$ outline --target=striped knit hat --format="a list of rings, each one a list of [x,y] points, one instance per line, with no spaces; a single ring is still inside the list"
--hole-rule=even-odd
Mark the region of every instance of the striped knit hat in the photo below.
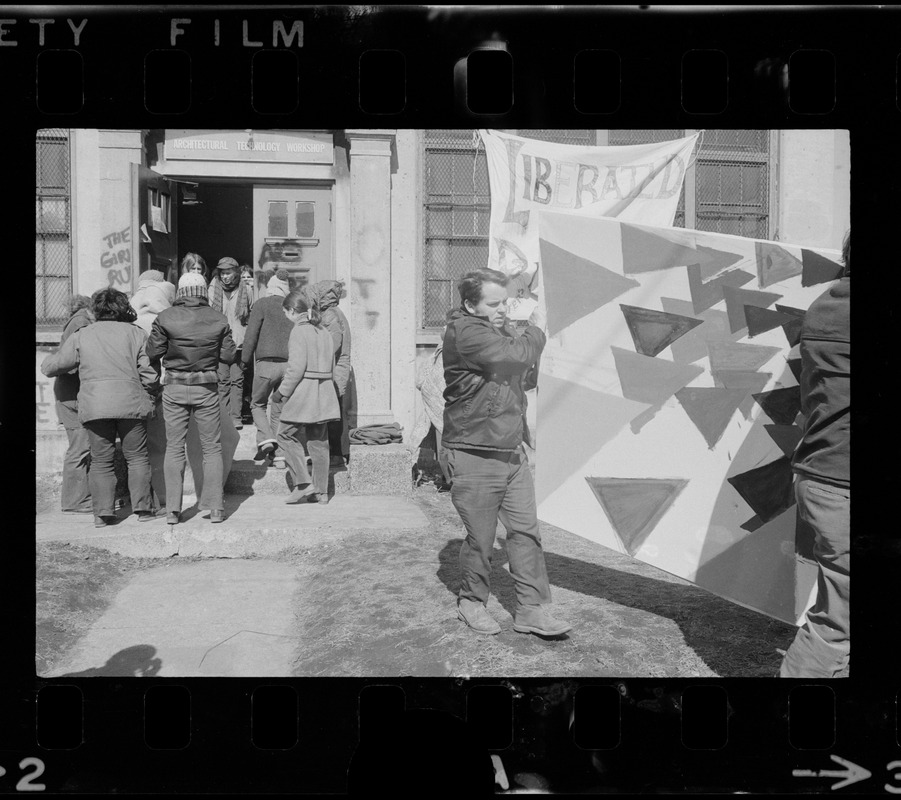
[[[179,280],[176,298],[191,297],[208,297],[207,285],[202,275],[195,273],[185,273]]]

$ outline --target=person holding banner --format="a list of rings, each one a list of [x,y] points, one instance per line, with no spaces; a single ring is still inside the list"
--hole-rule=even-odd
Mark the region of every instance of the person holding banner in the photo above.
[[[499,634],[500,626],[487,612],[492,554],[498,518],[507,529],[507,552],[516,595],[513,630],[545,636],[558,636],[572,629],[569,624],[553,617],[545,606],[552,601],[539,531],[534,485],[522,443],[530,441],[525,418],[524,375],[535,365],[546,343],[541,306],[536,308],[525,331],[518,337],[506,320],[508,276],[496,270],[482,269],[466,274],[458,285],[462,306],[452,313],[444,336],[443,357],[446,384],[443,441],[447,454],[452,501],[467,531],[460,552],[461,582],[457,607],[458,617],[479,634]]]
[[[800,353],[802,362],[800,384],[804,434],[794,452],[792,464],[796,477],[795,490],[800,518],[812,528],[815,535],[814,554],[818,570],[816,601],[786,654],[778,676],[792,678],[834,678],[844,670],[850,655],[850,229],[844,239],[842,251],[843,276],[809,306],[801,328]]]

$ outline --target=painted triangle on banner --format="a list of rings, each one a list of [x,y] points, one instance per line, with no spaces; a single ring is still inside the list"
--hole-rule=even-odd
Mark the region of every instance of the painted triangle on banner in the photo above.
[[[676,391],[684,387],[704,371],[702,367],[692,364],[680,364],[631,352],[619,347],[611,346],[624,398],[656,406],[661,404],[671,397]]]
[[[536,464],[535,487],[537,501],[541,503],[575,474],[578,469],[597,453],[638,415],[646,409],[647,405],[595,390],[542,372],[539,376],[539,387],[537,393],[537,418],[541,432],[541,460]],[[577,435],[573,435],[572,419],[580,419]]]
[[[793,375],[800,385],[801,378],[802,362],[802,358],[794,358],[792,359],[787,359],[787,364]]]
[[[682,479],[654,479],[586,477],[586,481],[608,517],[615,531],[627,551],[634,557],[662,517],[689,481]]]
[[[722,300],[724,287],[738,287],[754,280],[754,275],[739,269],[732,270],[705,282],[701,276],[701,269],[699,265],[691,265],[686,267],[694,313],[699,314]]]
[[[755,252],[757,263],[759,285],[763,288],[786,279],[802,274],[802,262],[795,256],[780,245],[767,241],[755,241]]]
[[[720,370],[725,369],[754,371],[765,364],[775,355],[782,351],[779,347],[718,340],[712,340],[707,341],[707,347],[711,370]]]
[[[692,329],[703,324],[703,320],[655,310],[620,304],[637,351],[643,355],[655,356],[676,340]]]
[[[748,419],[753,411],[754,401],[751,393],[762,391],[772,377],[770,373],[742,370],[712,370],[712,376],[717,387],[732,389],[744,389],[746,394],[739,406],[744,417]]]
[[[772,439],[780,448],[784,455],[791,457],[798,443],[801,439],[803,435],[802,429],[796,425],[774,424],[768,424],[763,426]]]
[[[801,395],[799,386],[781,388],[753,395],[754,398],[761,407],[766,415],[775,423],[789,425],[793,424],[801,410]]]
[[[784,454],[777,460],[726,479],[763,522],[768,522],[778,516],[794,504],[793,477],[790,458]]]
[[[735,389],[700,387],[685,387],[674,394],[696,427],[706,440],[710,449],[718,442],[742,401],[748,395],[748,390],[741,388]]]
[[[745,305],[744,310],[744,315],[747,322],[748,336],[751,338],[779,327],[792,324],[797,321],[797,317],[777,311],[752,305]]]
[[[722,272],[745,258],[742,254],[725,251],[700,245],[695,245],[699,254],[706,257],[706,261],[701,261],[700,266],[700,272],[702,279],[706,280]]]
[[[570,325],[595,311],[629,290],[640,285],[637,281],[624,277],[605,268],[599,264],[576,255],[545,240],[540,240],[543,288],[545,293],[549,336],[554,336]]]
[[[803,265],[802,286],[807,287],[836,280],[842,275],[843,269],[842,265],[811,250],[802,249],[802,261]]]
[[[706,342],[711,339],[735,341],[741,337],[731,333],[729,329],[728,318],[725,312],[709,308],[696,316],[703,321],[701,325],[691,330],[671,344],[673,360],[682,363],[687,363],[706,357],[708,353]],[[694,313],[691,302],[662,296],[659,300],[665,312],[691,317]]]
[[[806,311],[788,306],[784,306],[777,303],[774,308],[779,312],[795,318],[782,326],[787,340],[790,347],[796,346],[800,341],[802,325]]]
[[[622,222],[621,227],[621,234],[624,274],[634,274],[712,261],[711,255],[698,252],[693,242],[686,233],[677,230],[651,229],[636,224]]]
[[[730,286],[724,286],[723,291],[731,332],[735,333],[748,327],[744,310],[745,306],[755,306],[765,308],[772,305],[783,296],[777,294],[744,289]]]

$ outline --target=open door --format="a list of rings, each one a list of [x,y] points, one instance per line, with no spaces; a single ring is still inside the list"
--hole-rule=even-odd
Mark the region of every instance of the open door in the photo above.
[[[133,276],[133,289],[137,284],[137,276],[149,269],[161,270],[168,282],[178,285],[177,216],[177,184],[168,180],[163,176],[139,164],[131,164],[133,208],[132,240],[135,244],[136,257],[134,263],[138,273]]]

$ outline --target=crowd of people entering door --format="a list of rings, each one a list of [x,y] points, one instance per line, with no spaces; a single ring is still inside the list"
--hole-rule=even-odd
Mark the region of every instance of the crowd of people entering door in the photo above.
[[[132,297],[111,287],[73,298],[58,350],[42,362],[42,373],[53,378],[57,415],[67,432],[68,446],[63,465],[61,504],[65,513],[92,514],[97,528],[116,523],[115,445],[118,438],[126,462],[131,509],[142,522],[162,517],[171,525],[181,522],[186,454],[191,452],[191,422],[199,439],[202,460],[193,471],[202,473],[197,505],[215,523],[225,520],[223,492],[227,473],[222,445],[229,428],[242,429],[247,405],[256,430],[255,464],[288,469],[293,487],[286,503],[328,502],[329,468],[346,464],[349,453],[345,406],[350,369],[350,329],[338,305],[344,285],[338,281],[324,281],[292,290],[287,270],[256,271],[230,257],[222,257],[211,272],[201,255],[189,253],[182,259],[176,286],[153,268],[142,273]]]

